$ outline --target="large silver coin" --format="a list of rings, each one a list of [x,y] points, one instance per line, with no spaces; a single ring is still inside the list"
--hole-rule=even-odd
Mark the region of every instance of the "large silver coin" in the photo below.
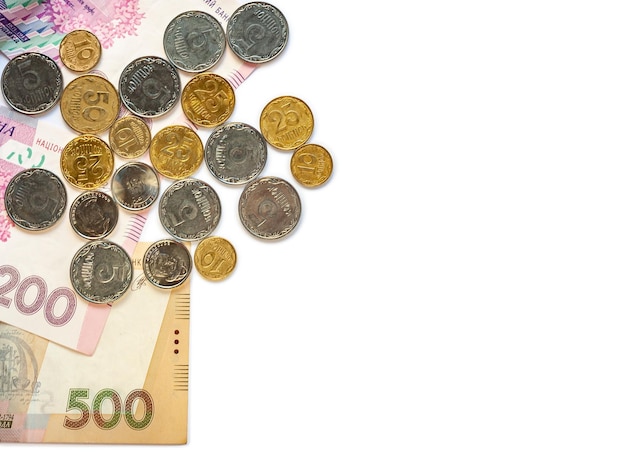
[[[286,45],[288,37],[288,24],[283,14],[274,6],[265,2],[251,2],[242,5],[233,12],[227,24],[227,40],[231,49],[238,57],[247,62],[256,63],[263,63],[273,59],[282,52]]]
[[[162,224],[166,231],[177,239],[188,241],[197,241],[211,234],[218,225],[221,215],[221,204],[217,193],[209,184],[197,179],[190,178],[175,182],[166,189],[161,197],[159,205],[159,216]]]
[[[41,113],[50,109],[58,102],[63,90],[63,78],[59,67],[54,60],[43,54],[35,52],[28,52],[19,55],[8,61],[2,73],[2,94],[9,105],[18,111],[27,114],[34,114]]]
[[[173,240],[166,239],[155,242],[147,249],[143,259],[143,269],[146,279],[152,284],[160,288],[168,289],[176,287],[184,283],[190,275],[192,266],[192,259],[189,250],[180,242]]]
[[[118,206],[111,196],[101,191],[87,191],[82,193],[75,199],[70,208],[69,215],[70,224],[77,234],[88,239],[99,239],[108,236],[113,230],[117,224],[119,213]]]
[[[267,142],[259,131],[249,124],[233,122],[224,124],[214,130],[207,140],[205,147],[205,163],[212,174],[221,181],[228,184],[241,184],[249,182],[261,173],[267,161]]]
[[[220,23],[210,14],[200,11],[187,11],[177,16],[170,22],[165,31],[163,41],[165,53],[170,61],[179,69],[189,72],[203,72],[214,66],[222,56],[226,47],[225,33]]]
[[[264,239],[278,239],[288,235],[296,226],[301,216],[301,203],[298,193],[290,183],[278,177],[263,177],[249,182],[244,189],[239,199],[239,217],[245,228],[254,236]]]
[[[96,240],[87,243],[77,251],[71,263],[70,270],[70,277],[72,285],[77,293],[87,301],[99,304],[110,303],[119,299],[126,292],[132,281],[133,269],[130,257],[123,248],[112,242],[105,240]]]
[[[38,231],[46,229],[54,225],[62,216],[65,210],[67,202],[67,192],[60,178],[48,170],[38,168],[22,170],[12,178],[7,185],[4,198],[6,212],[14,223],[21,228],[32,231]]]
[[[142,162],[130,162],[119,167],[114,174],[111,183],[111,189],[113,197],[118,204],[123,208],[129,211],[141,211],[147,209],[158,199],[160,188],[159,177],[155,170],[150,166]]]
[[[154,117],[162,115],[172,109],[179,99],[181,91],[181,85],[180,78],[176,69],[171,63],[162,58],[154,56],[148,56],[135,59],[125,67],[121,74],[119,82],[119,93],[123,103],[132,113],[142,117]]]

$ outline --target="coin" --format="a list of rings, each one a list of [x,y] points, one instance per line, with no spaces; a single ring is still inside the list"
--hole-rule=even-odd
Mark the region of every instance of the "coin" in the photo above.
[[[162,224],[166,231],[177,239],[189,241],[197,241],[207,236],[214,231],[221,217],[221,202],[216,192],[210,185],[200,180],[191,178],[175,182],[166,189],[161,197],[159,205],[159,216]]]
[[[245,187],[240,197],[239,204],[239,217],[245,228],[254,236],[264,239],[278,239],[287,235],[297,226],[301,213],[301,202],[298,194],[294,187],[285,180],[277,177],[262,177],[249,182]]]
[[[315,144],[305,144],[295,150],[291,158],[290,165],[291,173],[298,182],[307,187],[316,187],[321,185],[326,182],[332,173],[333,165],[333,161],[329,152],[322,146]]]
[[[247,62],[256,63],[262,63],[272,60],[284,50],[288,37],[288,24],[283,14],[274,6],[265,2],[250,2],[242,5],[233,12],[227,24],[227,38],[230,48],[238,57]]]
[[[54,60],[43,54],[35,52],[27,52],[10,59],[4,68],[1,79],[2,94],[9,105],[16,110],[25,114],[37,114],[49,110],[56,104],[60,97],[63,89],[63,78],[59,67]]]
[[[84,299],[92,303],[101,304],[114,302],[123,296],[132,282],[133,270],[130,257],[123,248],[116,244],[107,240],[95,240],[86,243],[75,253],[70,266],[70,277],[72,285],[77,293]]]
[[[38,231],[46,229],[52,226],[60,219],[66,208],[67,198],[66,190],[61,180],[51,171],[39,168],[25,169],[16,174],[7,184],[4,196],[4,203],[7,214],[16,225],[24,229],[32,231]]]
[[[150,129],[143,119],[134,115],[128,115],[116,120],[111,127],[109,131],[109,142],[113,152],[123,158],[131,159],[136,158],[142,155],[148,150],[151,139],[151,134]]]
[[[111,187],[112,195],[116,202],[124,209],[135,212],[144,210],[148,208],[158,199],[160,187],[159,179],[157,174],[151,166],[141,162],[129,162],[119,167],[113,176],[111,183]]]
[[[207,139],[204,156],[206,165],[212,174],[219,180],[228,184],[241,184],[246,183],[260,174],[267,162],[267,143],[259,131],[248,124],[236,122],[231,122],[222,125],[215,129]]]
[[[235,96],[234,91],[229,82],[219,75],[213,73],[206,72],[195,75],[186,85],[183,90],[181,99],[183,111],[187,118],[198,126],[207,127],[215,127],[225,122],[231,115],[234,109],[235,103]]]
[[[60,104],[61,114],[65,122],[74,130],[80,133],[98,134],[109,128],[117,118],[120,108],[120,101],[117,90],[107,79],[99,75],[87,74],[76,78],[69,83],[62,93]]]
[[[70,208],[69,216],[70,224],[77,234],[88,239],[99,239],[108,236],[113,230],[117,224],[119,211],[118,206],[110,195],[100,191],[87,191],[82,193],[75,199]]]
[[[149,149],[150,159],[155,170],[165,177],[173,179],[183,179],[192,175],[200,166],[203,160],[203,147],[202,142],[197,133],[187,126],[181,125],[170,125],[159,130],[152,140]]]
[[[263,109],[260,118],[260,130],[270,145],[282,150],[289,150],[297,148],[307,142],[313,132],[314,122],[313,115],[307,104],[302,100],[296,97],[290,96],[283,96],[272,99]]]
[[[219,281],[224,279],[230,275],[235,268],[237,259],[236,252],[232,244],[227,240],[223,238],[214,236],[210,236],[200,241],[197,246],[194,253],[194,264],[199,273],[206,279],[213,281]]]
[[[182,285],[190,275],[192,263],[191,256],[188,249],[180,242],[174,240],[166,239],[155,242],[147,249],[143,259],[143,270],[147,280],[156,287],[168,289]]]
[[[83,134],[72,139],[63,149],[61,153],[61,170],[66,180],[72,185],[79,189],[88,190],[96,189],[104,185],[112,175],[114,167],[114,158],[111,149],[105,141],[94,135],[87,134]]]
[[[203,72],[214,66],[222,56],[226,47],[225,33],[219,21],[207,13],[200,11],[187,11],[176,16],[168,25],[165,31],[163,41],[165,52],[169,60],[179,69],[189,72]]]
[[[71,70],[77,72],[85,72],[90,70],[99,62],[101,55],[101,44],[98,38],[93,34],[86,30],[73,30],[65,35],[61,41],[59,47],[59,55],[64,65]]]
[[[134,60],[123,69],[119,82],[119,91],[122,102],[132,113],[142,117],[154,117],[162,115],[172,109],[180,97],[181,87],[180,78],[176,69],[171,63],[164,59],[156,56],[146,56]]]

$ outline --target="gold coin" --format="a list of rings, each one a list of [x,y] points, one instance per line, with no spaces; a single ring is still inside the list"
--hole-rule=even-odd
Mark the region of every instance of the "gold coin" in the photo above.
[[[316,187],[321,185],[326,182],[332,173],[333,163],[330,153],[322,146],[315,144],[305,144],[295,150],[291,158],[290,165],[291,172],[295,179],[301,184],[308,187]]]
[[[61,170],[66,180],[72,185],[83,190],[90,190],[98,188],[104,185],[112,175],[114,167],[114,159],[112,151],[105,141],[96,136],[87,134],[83,134],[72,139],[63,149],[61,153]]]
[[[150,129],[144,120],[134,115],[127,115],[115,121],[109,131],[109,142],[113,152],[123,158],[131,159],[136,158],[142,155],[148,150],[151,140],[151,134]]]
[[[64,65],[71,70],[77,72],[85,72],[90,70],[99,62],[101,55],[101,44],[97,37],[89,31],[83,30],[75,30],[68,33],[62,40],[59,46],[59,55]]]
[[[171,125],[163,128],[152,139],[149,150],[151,162],[156,171],[166,177],[177,180],[186,178],[190,176],[199,168],[203,161],[204,154],[203,147],[201,140],[197,133],[187,126],[181,125]]]
[[[212,281],[219,281],[224,279],[231,274],[235,267],[237,258],[235,250],[231,243],[227,240],[221,237],[211,236],[200,241],[196,248],[194,255],[194,264],[198,272],[205,278]]]
[[[106,79],[97,75],[87,74],[79,77],[70,82],[64,90],[61,97],[60,106],[62,117],[71,128],[80,133],[93,134],[98,134],[109,128],[117,118],[120,107],[120,101],[118,93],[114,86]]]
[[[260,130],[270,145],[282,150],[290,150],[295,149],[307,142],[313,132],[314,122],[313,115],[310,109],[306,103],[300,99],[292,96],[281,96],[272,100],[266,105],[262,111],[260,119]]]
[[[225,122],[231,115],[234,109],[235,103],[235,95],[232,86],[222,77],[213,73],[201,73],[194,76],[185,86],[182,92],[181,98],[182,108],[185,115],[194,123],[199,126],[208,127],[215,127]]]

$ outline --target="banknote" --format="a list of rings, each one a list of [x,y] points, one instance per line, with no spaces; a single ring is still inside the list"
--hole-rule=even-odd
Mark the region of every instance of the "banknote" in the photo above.
[[[159,289],[147,282],[141,270],[141,259],[150,243],[140,241],[133,252],[134,280],[131,293],[113,306],[96,352],[91,356],[80,354],[10,325],[0,323],[0,442],[36,443],[183,444],[187,442],[190,301],[189,282],[171,290]]]
[[[27,168],[45,168],[60,176],[60,152],[72,136],[70,130],[56,125],[46,120],[23,115],[0,105],[0,321],[18,327],[76,351],[89,355],[94,353],[109,315],[110,305],[90,303],[77,296],[71,286],[70,273],[70,263],[74,255],[86,241],[72,230],[66,210],[63,218],[50,228],[42,232],[31,232],[16,226],[6,213],[4,199],[7,184],[16,173]],[[109,239],[125,248],[130,254],[139,240],[147,217],[147,213],[133,214],[120,211],[118,222]],[[66,183],[68,206],[81,192]],[[101,191],[110,193],[110,186],[105,186]]]

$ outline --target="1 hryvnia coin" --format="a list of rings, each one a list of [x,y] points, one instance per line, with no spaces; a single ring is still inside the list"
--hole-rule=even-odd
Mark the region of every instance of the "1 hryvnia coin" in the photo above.
[[[77,234],[84,238],[91,239],[100,239],[109,235],[113,230],[117,224],[119,212],[118,206],[110,195],[100,191],[87,191],[82,193],[75,199],[70,208],[69,215],[70,224]]]
[[[189,251],[183,243],[173,240],[166,239],[155,242],[147,249],[143,259],[143,270],[147,280],[156,287],[167,289],[175,288],[183,284],[187,279],[191,273],[192,261]]]

